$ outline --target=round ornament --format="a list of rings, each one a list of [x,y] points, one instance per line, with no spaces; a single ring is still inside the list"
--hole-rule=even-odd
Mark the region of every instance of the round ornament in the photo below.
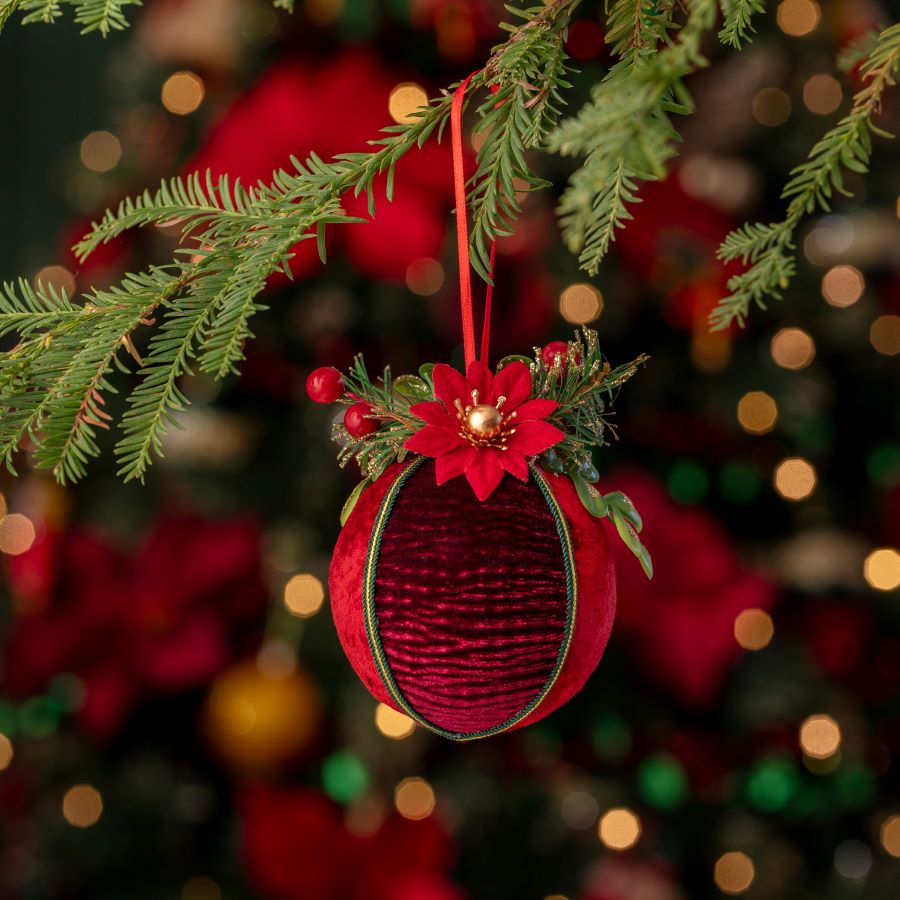
[[[355,671],[375,697],[445,737],[461,740],[483,737],[536,721],[560,706],[578,691],[599,662],[611,630],[615,607],[615,578],[612,557],[601,523],[585,509],[568,477],[550,475],[532,464],[525,482],[507,477],[484,503],[461,478],[438,487],[433,461],[420,458],[388,469],[362,493],[338,540],[330,572],[331,605],[340,640]]]

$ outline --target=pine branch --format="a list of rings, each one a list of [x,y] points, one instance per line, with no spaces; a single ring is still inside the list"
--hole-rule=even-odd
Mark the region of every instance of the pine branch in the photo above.
[[[566,79],[568,69],[564,47],[565,30],[579,0],[556,0],[544,6],[521,10],[509,7],[510,11],[527,20],[523,26],[504,26],[513,34],[508,41],[495,50],[485,69],[486,83],[496,90],[479,107],[480,120],[475,131],[485,137],[477,155],[478,166],[469,195],[473,218],[470,239],[473,265],[483,279],[490,281],[490,244],[497,236],[510,234],[511,224],[521,211],[518,195],[545,186],[546,182],[532,173],[525,157],[526,150],[539,147],[547,131],[558,120],[563,102],[561,91],[572,86]]]
[[[717,11],[715,0],[693,0],[688,5],[688,18],[674,40],[668,40],[668,30],[676,25],[672,19],[661,16],[652,19],[644,31],[632,32],[648,43],[637,48],[619,38],[615,45],[627,53],[610,71],[606,79],[594,88],[591,99],[578,114],[559,125],[548,141],[549,148],[561,154],[586,157],[584,165],[573,174],[558,206],[564,237],[570,250],[579,254],[580,267],[595,275],[616,233],[629,216],[625,205],[637,201],[637,180],[657,180],[665,176],[666,163],[673,157],[678,136],[669,120],[670,113],[685,114],[692,110],[692,101],[683,84],[684,77],[707,63],[700,51],[701,41],[714,23]],[[653,53],[658,42],[666,40],[669,45]]]
[[[779,299],[796,271],[794,234],[803,217],[817,209],[829,211],[834,194],[850,195],[844,186],[844,174],[847,170],[861,175],[868,172],[873,136],[893,137],[874,124],[874,118],[880,111],[885,90],[894,85],[900,65],[900,23],[883,30],[860,70],[863,86],[854,96],[851,111],[816,143],[803,163],[794,168],[781,196],[789,201],[784,219],[776,223],[748,225],[729,235],[719,249],[719,258],[727,262],[738,259],[751,267],[728,280],[729,295],[721,300],[710,316],[711,330],[724,330],[734,322],[743,325],[753,304],[764,309],[770,296]]]
[[[128,23],[124,10],[128,6],[141,6],[141,0],[72,0],[72,4],[75,11],[75,22],[82,26],[82,35],[98,30],[104,38],[113,30],[122,30],[128,27]]]
[[[752,16],[765,12],[765,3],[761,0],[722,0],[723,26],[718,35],[721,42],[739,50],[743,45],[751,40],[756,31],[752,24]]]

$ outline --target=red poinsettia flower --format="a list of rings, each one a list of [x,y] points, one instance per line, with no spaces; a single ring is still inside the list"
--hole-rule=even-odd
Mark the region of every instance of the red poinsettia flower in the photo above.
[[[562,431],[544,420],[557,409],[558,403],[547,399],[529,399],[532,390],[530,370],[520,361],[510,363],[494,376],[482,362],[474,361],[469,366],[465,377],[449,365],[437,364],[433,371],[435,401],[420,402],[411,407],[411,412],[427,424],[406,441],[405,447],[413,452],[436,459],[436,478],[439,485],[461,474],[465,475],[479,500],[485,501],[498,485],[505,471],[525,482],[528,477],[527,458],[547,450],[565,437]]]

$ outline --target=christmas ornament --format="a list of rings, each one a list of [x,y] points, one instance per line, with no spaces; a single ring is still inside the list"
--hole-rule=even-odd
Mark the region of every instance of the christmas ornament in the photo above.
[[[308,380],[309,396],[318,403],[334,399],[348,407],[342,422],[333,427],[342,465],[355,458],[364,477],[345,506],[330,573],[331,603],[338,632],[349,661],[372,694],[438,734],[458,741],[484,737],[540,719],[578,692],[600,660],[612,626],[616,596],[613,560],[600,519],[609,517],[650,576],[650,559],[637,534],[643,525],[631,502],[619,492],[602,496],[592,485],[599,477],[590,453],[606,442],[606,405],[614,390],[633,374],[645,356],[612,371],[598,347],[596,333],[586,328],[572,340],[535,348],[534,357],[507,357],[492,372],[488,365],[491,289],[487,291],[480,358],[476,359],[465,214],[457,216],[465,374],[445,364],[424,364],[417,375],[393,377],[389,367],[373,382],[359,356],[345,375],[319,369]],[[454,96],[451,119],[457,210],[466,209],[460,121],[466,80]]]

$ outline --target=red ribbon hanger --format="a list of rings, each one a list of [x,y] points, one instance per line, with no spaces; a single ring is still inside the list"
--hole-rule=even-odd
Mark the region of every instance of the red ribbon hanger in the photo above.
[[[456,211],[461,314],[465,365],[466,369],[476,359],[475,340],[467,216],[462,129],[462,116],[465,92],[471,80],[478,72],[474,72],[461,82],[454,94],[451,109],[451,131]],[[492,300],[492,284],[488,283],[486,290],[480,361],[486,366],[488,362]],[[493,282],[495,241],[491,243],[490,260],[490,277]]]

